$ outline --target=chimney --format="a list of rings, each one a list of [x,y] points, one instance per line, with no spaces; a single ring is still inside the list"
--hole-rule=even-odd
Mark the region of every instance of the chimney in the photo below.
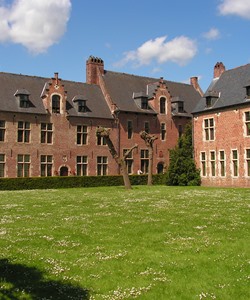
[[[214,67],[214,78],[216,78],[220,77],[222,73],[224,73],[226,69],[225,68],[224,64],[221,62],[217,62],[215,66]]]
[[[198,93],[199,91],[199,93],[203,98],[203,94],[204,94],[200,87],[199,83],[198,82],[198,77],[194,76],[190,78],[190,83],[194,88]]]
[[[98,78],[100,74],[103,75],[104,73],[104,63],[102,59],[96,57],[90,56],[86,62],[86,82],[89,84],[99,84],[99,78]]]

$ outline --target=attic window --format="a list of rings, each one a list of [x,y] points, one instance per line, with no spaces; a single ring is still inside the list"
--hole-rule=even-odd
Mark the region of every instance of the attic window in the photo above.
[[[78,103],[78,112],[87,112],[88,110],[86,103],[86,100],[79,100]]]
[[[206,97],[206,107],[208,108],[212,106],[212,97]]]
[[[74,97],[72,101],[77,104],[77,108],[78,112],[83,112],[81,113],[89,112],[90,110],[87,105],[87,99],[85,98],[81,95],[78,95]]]
[[[141,108],[144,109],[148,109],[149,108],[148,103],[148,99],[143,97],[141,99]]]
[[[183,101],[179,101],[178,104],[178,111],[179,113],[183,113],[184,111],[184,105]]]
[[[139,93],[133,93],[133,97],[137,105],[142,109],[150,109],[150,107],[148,103],[148,97],[146,93],[142,92],[137,92]]]
[[[29,97],[30,93],[26,90],[24,89],[20,89],[22,90],[17,90],[15,94],[14,94],[19,100],[19,104],[20,108],[26,108],[30,107],[30,102]]]
[[[206,108],[209,108],[213,106],[219,97],[219,92],[215,91],[208,91],[207,95],[205,96],[206,100]]]
[[[249,100],[250,98],[250,85],[248,86],[246,86],[246,96]]]

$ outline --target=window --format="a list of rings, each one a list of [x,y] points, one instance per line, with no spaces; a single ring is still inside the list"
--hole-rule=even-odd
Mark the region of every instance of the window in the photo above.
[[[6,130],[5,125],[5,121],[1,120],[0,120],[0,141],[4,142],[3,141],[5,140],[5,128]]]
[[[215,151],[211,151],[210,154],[210,166],[211,170],[210,173],[211,171],[211,176],[212,176],[214,177],[216,173],[215,170]]]
[[[146,97],[142,97],[141,100],[141,108],[144,109],[148,109],[149,108],[148,103],[148,99]]]
[[[220,167],[220,176],[224,177],[225,175],[225,166],[226,168],[225,161],[225,152],[223,151],[219,151],[219,155]]]
[[[76,159],[76,164],[77,176],[83,176],[87,175],[88,160],[87,156],[77,156]]]
[[[5,154],[0,154],[0,177],[5,177]]]
[[[145,122],[144,125],[144,131],[147,133],[149,133],[150,129],[149,124],[149,122]]]
[[[51,123],[41,123],[41,143],[53,144],[52,143],[53,128],[53,124]]]
[[[30,141],[30,122],[26,122],[20,121],[18,123],[18,142],[29,143]]]
[[[178,104],[178,111],[179,113],[183,113],[184,111],[184,102],[183,101],[179,101]]]
[[[201,152],[201,174],[202,176],[206,176],[206,154],[205,152]]]
[[[160,113],[162,114],[166,114],[166,99],[162,97],[160,99]]]
[[[22,108],[26,108],[30,107],[29,103],[30,105],[29,99],[29,95],[25,94],[21,94],[19,95],[20,103],[20,107]]]
[[[106,138],[98,135],[97,138],[97,145],[106,145],[107,143],[106,142]]]
[[[132,121],[128,120],[130,121],[127,121],[127,133],[128,139],[131,139],[132,138],[133,130],[133,125]]]
[[[148,173],[149,159],[149,150],[147,149],[142,149],[141,152],[141,171],[144,173]]]
[[[90,110],[87,108],[86,101],[86,100],[78,100],[78,112],[87,112]]]
[[[165,140],[166,138],[166,124],[165,123],[161,123],[161,134],[160,132],[161,136],[161,140]]]
[[[53,95],[52,98],[52,113],[56,113],[60,114],[60,96],[58,95]]]
[[[246,95],[249,100],[250,97],[250,86],[246,86]]]
[[[247,176],[250,176],[250,149],[246,149],[246,172]]]
[[[86,145],[87,143],[88,131],[88,127],[85,125],[78,125],[77,128],[77,144],[80,145]]]
[[[107,172],[108,160],[106,156],[98,156],[97,159],[97,175],[107,175]]]
[[[234,177],[238,176],[238,151],[236,150],[232,150],[232,173]]]
[[[205,140],[209,141],[210,140],[214,140],[214,119],[212,118],[208,118],[210,119],[204,119],[204,124],[205,136]]]
[[[245,120],[246,134],[248,136],[250,136],[250,111],[246,112],[245,113]]]
[[[128,174],[132,174],[133,172],[133,151],[130,151],[129,155],[127,156],[125,161],[126,163]],[[125,154],[128,150],[129,149],[123,149],[123,157]]]
[[[41,176],[52,176],[53,159],[53,156],[51,155],[41,155]]]
[[[30,175],[30,155],[23,155],[19,154],[17,157],[17,177],[29,177]]]

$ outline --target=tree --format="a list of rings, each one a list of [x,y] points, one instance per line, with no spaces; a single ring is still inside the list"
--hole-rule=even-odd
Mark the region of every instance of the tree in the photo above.
[[[201,181],[200,175],[200,171],[196,167],[195,162],[193,158],[192,132],[192,131],[192,123],[186,125],[185,130],[182,136],[178,139],[178,143],[176,147],[170,151],[170,163],[167,172],[166,176],[168,181],[166,181],[167,185],[177,185],[181,186],[194,185],[200,185]]]
[[[126,151],[122,157],[119,156],[115,148],[111,139],[110,138],[110,129],[105,128],[101,127],[98,127],[96,133],[97,136],[104,137],[106,140],[107,145],[112,156],[115,160],[119,167],[121,173],[123,177],[124,185],[126,189],[131,189],[131,185],[129,177],[127,170],[126,161],[126,159],[133,150],[139,146],[136,144],[132,147]]]
[[[148,175],[148,180],[147,184],[150,185],[152,185],[152,181],[153,165],[153,144],[154,142],[157,138],[157,136],[153,135],[150,134],[145,131],[141,131],[140,133],[140,137],[144,140],[149,152],[149,158]]]

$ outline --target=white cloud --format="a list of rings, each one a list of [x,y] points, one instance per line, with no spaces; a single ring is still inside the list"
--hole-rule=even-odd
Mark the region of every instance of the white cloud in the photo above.
[[[120,62],[116,63],[116,66],[122,66],[129,62],[134,62],[139,66],[143,65],[147,65],[156,60],[158,64],[162,64],[169,61],[176,63],[182,66],[186,64],[196,55],[197,51],[197,46],[195,41],[188,38],[184,36],[177,37],[170,41],[166,41],[167,36],[162,36],[164,37],[159,37],[153,40],[152,39],[148,41],[141,45],[138,49],[131,51],[125,53],[125,56]]]
[[[231,14],[233,15],[237,15],[243,18],[250,19],[250,1],[248,0],[223,0],[221,4],[219,6],[219,12],[223,15],[227,15]]]
[[[211,28],[209,31],[203,34],[204,37],[209,40],[214,40],[219,38],[220,37],[220,33],[218,29],[216,28]]]
[[[21,44],[33,53],[38,54],[46,51],[49,47],[58,42],[66,30],[67,22],[69,18],[71,7],[71,0],[15,0],[11,6],[0,6],[0,42],[9,42]]]

